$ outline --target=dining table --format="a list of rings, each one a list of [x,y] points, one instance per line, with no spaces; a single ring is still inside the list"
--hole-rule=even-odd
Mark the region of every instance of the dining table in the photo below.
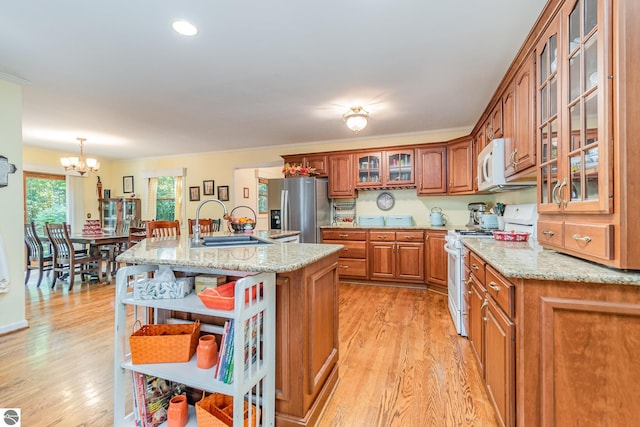
[[[112,273],[116,272],[118,263],[114,260],[118,253],[117,249],[123,245],[128,243],[129,235],[125,234],[108,233],[94,234],[72,233],[69,236],[71,242],[75,244],[89,246],[89,253],[95,254],[100,252],[103,247],[106,250],[104,256],[106,263],[107,280],[112,280]],[[44,235],[38,235],[43,242],[49,242],[48,236]]]

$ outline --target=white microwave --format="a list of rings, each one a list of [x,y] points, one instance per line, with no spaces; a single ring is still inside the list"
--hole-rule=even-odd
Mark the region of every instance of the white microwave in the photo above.
[[[484,192],[495,192],[513,190],[532,187],[536,185],[536,181],[516,182],[507,182],[505,176],[505,140],[501,138],[492,140],[478,155],[477,173],[478,183],[478,190]]]

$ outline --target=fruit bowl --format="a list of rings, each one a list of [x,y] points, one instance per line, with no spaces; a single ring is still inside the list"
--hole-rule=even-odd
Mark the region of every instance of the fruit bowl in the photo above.
[[[250,232],[254,229],[256,222],[257,218],[255,212],[251,207],[247,206],[237,206],[232,210],[227,218],[229,231],[233,231],[235,233]],[[240,208],[245,208],[251,212],[253,217],[242,216],[234,215],[235,211]]]
[[[493,235],[495,240],[501,241],[524,242],[528,241],[530,233],[526,232],[504,231],[493,231]]]

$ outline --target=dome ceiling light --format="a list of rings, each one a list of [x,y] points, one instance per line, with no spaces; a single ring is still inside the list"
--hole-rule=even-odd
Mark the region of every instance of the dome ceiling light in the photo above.
[[[172,28],[178,33],[185,36],[194,36],[199,32],[196,26],[187,21],[181,20],[179,21],[174,21],[172,24]]]
[[[367,122],[369,114],[361,106],[351,107],[349,112],[343,115],[343,117],[346,122],[347,127],[356,133],[356,134],[367,126]]]

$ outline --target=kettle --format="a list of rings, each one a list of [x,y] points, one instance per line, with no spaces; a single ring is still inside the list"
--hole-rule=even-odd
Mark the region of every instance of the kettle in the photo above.
[[[444,218],[445,215],[442,213],[442,209],[438,207],[435,207],[431,209],[430,218],[430,225],[433,226],[442,226],[446,225],[446,221]]]
[[[481,214],[479,224],[481,228],[486,229],[497,229],[499,228],[498,217],[496,214]]]

